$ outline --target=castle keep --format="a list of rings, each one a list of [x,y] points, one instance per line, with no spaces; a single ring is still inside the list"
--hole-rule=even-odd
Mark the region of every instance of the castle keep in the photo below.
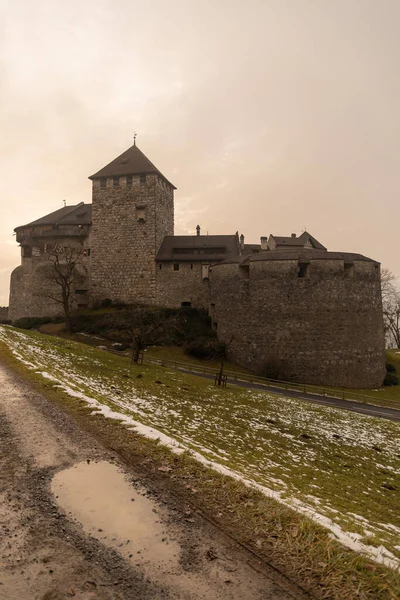
[[[73,289],[75,306],[92,306],[106,299],[131,304],[136,303],[169,307],[191,306],[208,310],[220,341],[226,344],[229,356],[240,364],[259,370],[272,363],[277,364],[286,378],[312,383],[348,387],[373,387],[381,385],[385,373],[384,340],[379,263],[361,255],[329,251],[306,231],[300,236],[262,236],[259,244],[246,244],[243,235],[202,235],[199,225],[194,236],[174,236],[174,186],[135,145],[92,176],[92,203],[64,207],[27,225],[16,228],[17,241],[21,246],[21,264],[11,275],[9,318],[14,321],[24,316],[52,316],[60,314],[60,305],[48,298],[58,292],[49,275],[48,248],[80,248],[82,256]]]

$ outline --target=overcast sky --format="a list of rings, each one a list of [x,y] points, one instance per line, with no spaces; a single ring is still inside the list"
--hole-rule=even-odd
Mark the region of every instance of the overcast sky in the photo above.
[[[14,228],[67,204],[92,201],[89,177],[132,144],[134,130],[138,132],[138,146],[176,186],[176,233],[193,233],[198,222],[204,233],[244,233],[247,242],[258,242],[261,235],[286,235],[306,229],[331,250],[359,252],[378,260],[400,276],[399,241],[400,199],[400,4],[399,0],[158,0],[149,2],[125,0],[0,0],[0,203],[0,305],[8,304],[9,274],[20,261],[20,251],[12,234]]]

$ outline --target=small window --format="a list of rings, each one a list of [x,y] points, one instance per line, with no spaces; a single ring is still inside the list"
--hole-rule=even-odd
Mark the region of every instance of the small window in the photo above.
[[[353,278],[354,276],[354,264],[352,263],[345,263],[344,266],[344,278]]]
[[[298,266],[298,277],[301,278],[309,278],[310,272],[310,264],[308,263],[299,263]]]
[[[126,182],[126,186],[128,187],[132,187],[133,180],[133,176],[132,175],[128,175],[130,176],[127,176]]]
[[[190,264],[190,269],[193,270],[193,264]]]
[[[161,271],[162,267],[162,263],[159,263],[159,268]]]
[[[107,180],[104,178],[103,177],[100,181],[100,187],[101,189],[105,189],[106,187]]]
[[[141,185],[145,185],[146,183],[146,175],[140,175],[140,183]]]
[[[119,177],[113,177],[113,185],[114,189],[115,187],[119,187]]]
[[[217,322],[213,322],[212,324],[212,328],[213,330],[217,330],[218,328],[218,324]]]
[[[250,265],[240,265],[239,268],[239,272],[242,278],[245,279],[249,279],[250,273]]]
[[[146,218],[146,206],[142,205],[138,206],[136,206],[136,216],[138,221],[141,222],[145,222]]]
[[[22,249],[22,253],[23,257],[27,258],[28,257],[32,257],[32,247],[30,246],[23,246]]]
[[[183,308],[187,307],[191,307],[191,302],[185,301],[186,302],[181,302],[181,307]]]
[[[175,271],[179,271],[179,263],[174,263],[173,266],[173,270]]]
[[[209,265],[205,264],[203,264],[202,267],[202,279],[205,280],[209,278]]]

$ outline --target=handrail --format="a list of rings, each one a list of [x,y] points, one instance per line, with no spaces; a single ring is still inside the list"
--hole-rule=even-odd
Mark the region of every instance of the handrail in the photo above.
[[[241,381],[253,383],[279,389],[297,391],[306,394],[318,395],[330,398],[337,398],[345,400],[351,400],[366,403],[369,401],[373,403],[374,400],[382,402],[383,398],[349,391],[320,386],[317,386],[262,377],[256,375],[227,370],[224,369],[223,373],[227,376],[229,382]],[[143,355],[143,362],[179,369],[196,373],[208,374],[214,376],[219,373],[219,369],[202,365],[159,358]],[[394,400],[385,398],[384,400],[388,402],[397,402]]]

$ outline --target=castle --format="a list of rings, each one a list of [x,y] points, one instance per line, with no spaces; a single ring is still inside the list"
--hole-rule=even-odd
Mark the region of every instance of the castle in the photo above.
[[[169,307],[191,306],[208,310],[220,341],[226,344],[231,358],[240,364],[259,370],[270,361],[279,361],[286,377],[302,382],[347,387],[375,387],[381,385],[385,372],[384,340],[379,263],[358,254],[330,252],[306,231],[301,235],[261,237],[260,244],[246,244],[243,235],[202,235],[199,226],[194,236],[174,236],[174,186],[141,151],[136,144],[89,178],[92,182],[92,203],[64,207],[29,224],[15,228],[17,242],[21,245],[21,264],[11,275],[9,318],[14,321],[25,316],[52,316],[60,313],[60,305],[48,299],[57,292],[54,282],[46,274],[49,267],[45,257],[49,247],[78,247],[83,249],[74,291],[75,306],[92,306],[107,299],[128,304],[136,303]]]

